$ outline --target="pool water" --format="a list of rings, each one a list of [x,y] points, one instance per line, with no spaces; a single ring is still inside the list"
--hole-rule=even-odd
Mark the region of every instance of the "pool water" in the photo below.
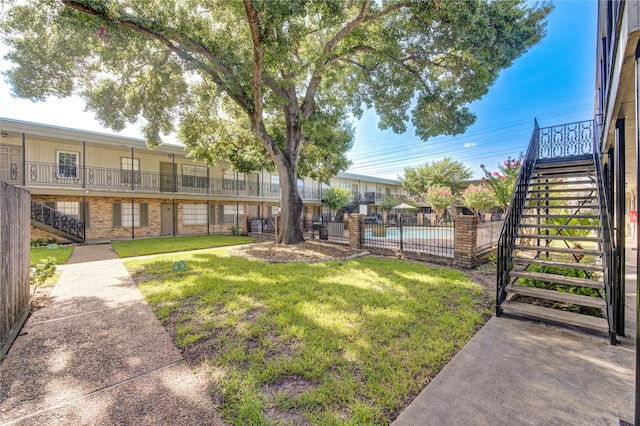
[[[410,239],[436,239],[449,238],[453,237],[454,230],[453,227],[410,227],[402,227],[402,238],[407,240]],[[373,236],[371,230],[365,231],[365,238],[377,238],[384,239],[382,238],[400,240],[401,234],[401,228],[386,228],[386,237]]]

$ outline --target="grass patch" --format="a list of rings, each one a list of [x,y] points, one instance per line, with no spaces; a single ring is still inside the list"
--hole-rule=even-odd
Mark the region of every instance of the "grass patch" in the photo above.
[[[459,272],[396,259],[360,258],[342,262],[276,264],[231,257],[225,249],[202,253],[194,253],[183,256],[190,268],[182,272],[172,273],[172,258],[167,257],[125,262],[147,300],[170,333],[190,365],[208,379],[212,397],[228,422],[236,424],[389,424],[474,334],[489,314],[483,288]]]
[[[121,258],[146,255],[211,248],[236,245],[250,243],[256,241],[252,238],[237,236],[232,236],[217,234],[205,235],[183,236],[172,237],[151,238],[121,241],[113,241],[112,245],[114,249]]]
[[[73,251],[74,247],[72,246],[59,246],[54,249],[50,249],[46,247],[36,247],[30,249],[30,266],[32,267],[38,264],[43,263],[43,259],[50,257],[54,257],[56,261],[56,265],[59,265],[67,263]]]

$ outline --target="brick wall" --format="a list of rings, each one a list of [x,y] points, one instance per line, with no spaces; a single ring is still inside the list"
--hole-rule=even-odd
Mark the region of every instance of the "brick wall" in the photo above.
[[[230,203],[222,201],[210,202],[199,200],[175,200],[176,212],[176,235],[183,235],[217,233],[227,233],[230,224],[218,224],[218,213],[222,206]],[[132,238],[132,230],[130,226],[113,226],[113,203],[131,203],[131,197],[85,197],[84,201],[89,204],[89,225],[86,229],[86,240]],[[134,203],[146,203],[148,207],[148,221],[147,226],[136,226],[133,231],[135,237],[161,236],[161,204],[171,204],[172,200],[152,198],[135,198]],[[204,204],[214,205],[214,217],[210,219],[211,224],[183,225],[183,208],[184,204]],[[83,198],[79,196],[46,196],[38,195],[31,198],[40,203],[65,201],[82,202]],[[43,237],[50,238],[55,236],[32,226],[30,236],[31,240]],[[248,202],[242,204],[246,211],[250,205],[262,205],[257,202]],[[69,242],[59,237],[55,237],[62,242]]]

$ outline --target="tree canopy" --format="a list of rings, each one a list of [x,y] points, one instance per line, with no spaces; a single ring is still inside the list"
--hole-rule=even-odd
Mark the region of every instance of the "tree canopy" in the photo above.
[[[337,210],[348,205],[353,195],[350,190],[339,186],[332,186],[323,191],[323,195],[322,203],[330,209],[332,215]]]
[[[431,186],[440,186],[449,188],[454,195],[458,195],[464,189],[466,185],[465,181],[471,178],[473,174],[472,170],[461,162],[453,159],[448,156],[443,159],[438,161],[428,162],[421,166],[413,168],[409,167],[404,169],[404,175],[400,179],[403,188],[413,195],[419,195],[423,193]]]
[[[296,186],[297,177],[308,176],[324,180],[349,166],[345,154],[354,139],[349,117],[360,117],[365,108],[373,108],[380,118],[380,127],[402,133],[410,120],[423,141],[436,134],[460,134],[475,120],[467,104],[485,94],[500,72],[544,35],[544,20],[551,9],[549,4],[535,5],[523,0],[495,1],[471,0],[428,1],[418,0],[294,0],[254,1],[140,0],[133,2],[118,0],[29,0],[9,8],[0,18],[3,40],[11,49],[6,57],[17,65],[5,73],[15,95],[39,101],[51,96],[64,97],[79,93],[102,124],[118,131],[128,123],[141,122],[149,146],[158,146],[163,135],[176,130],[194,157],[213,162],[227,158],[239,172],[264,168],[277,169],[281,185],[282,230],[277,242],[294,243],[302,241],[299,218],[303,207]]]

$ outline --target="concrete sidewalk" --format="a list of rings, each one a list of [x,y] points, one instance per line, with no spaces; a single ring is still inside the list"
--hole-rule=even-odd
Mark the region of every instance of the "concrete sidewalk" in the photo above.
[[[191,373],[171,339],[149,307],[110,245],[87,245],[76,247],[69,263],[62,268],[61,277],[51,293],[52,304],[33,313],[0,366],[0,424],[50,425],[177,424],[215,425],[223,423],[207,394],[206,386]]]
[[[621,420],[633,425],[635,394],[636,283],[637,265],[635,261],[635,252],[628,248],[626,267],[626,337],[620,339],[620,344],[616,346],[609,345],[607,337],[600,337],[532,321],[504,317],[493,317],[447,365],[394,422],[395,426],[418,425],[622,425]]]

